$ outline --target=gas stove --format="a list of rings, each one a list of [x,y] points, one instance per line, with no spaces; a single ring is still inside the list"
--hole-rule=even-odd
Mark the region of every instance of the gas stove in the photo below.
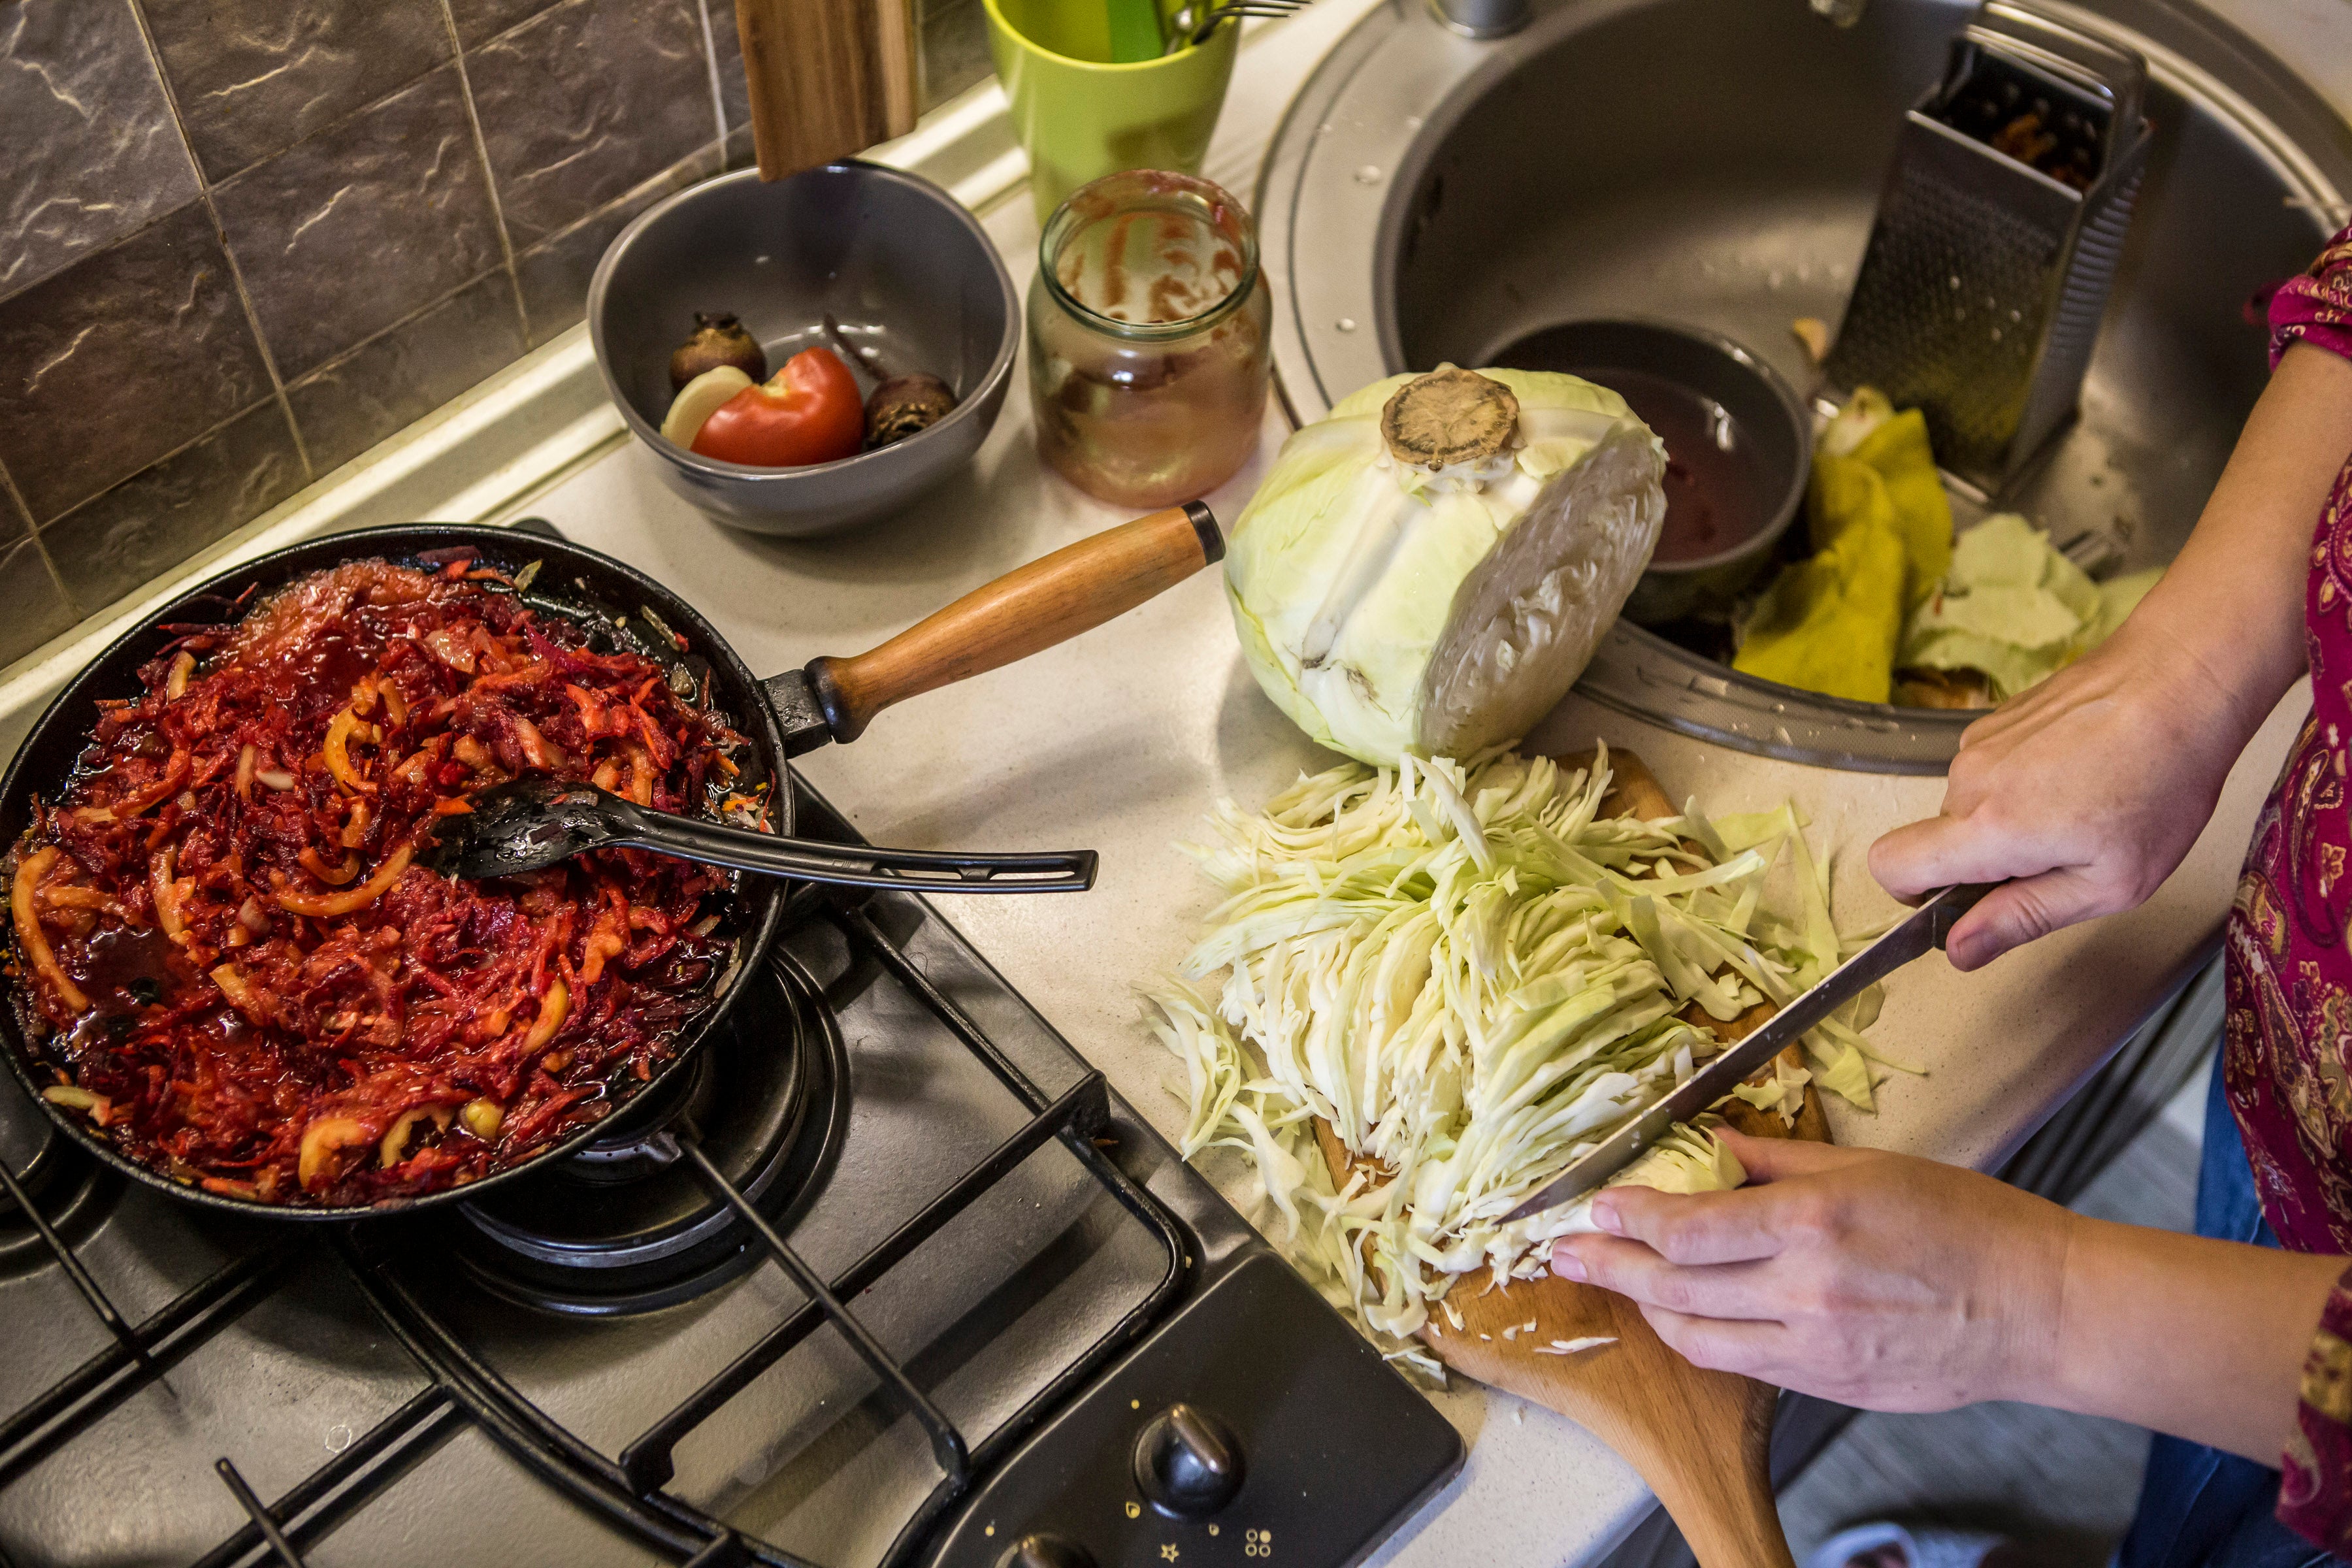
[[[1083,1568],[1083,1564],[1354,1563],[1460,1468],[1459,1436],[920,899],[802,889],[756,994],[660,1103],[634,1103],[602,1141],[562,1166],[456,1209],[320,1228],[260,1226],[179,1205],[93,1166],[0,1076],[0,1564],[735,1564]],[[845,821],[803,788],[802,832],[849,839]]]

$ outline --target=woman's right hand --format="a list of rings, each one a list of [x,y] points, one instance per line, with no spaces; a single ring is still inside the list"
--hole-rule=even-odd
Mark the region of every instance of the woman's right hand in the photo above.
[[[1874,842],[1870,868],[1887,890],[1910,902],[1953,882],[2006,882],[1956,923],[1946,953],[1956,969],[1972,971],[2021,944],[2072,923],[2137,906],[2177,868],[2210,817],[2231,767],[2251,731],[2243,705],[2191,649],[2137,616],[2100,648],[1969,726],[1950,770],[1940,815],[1897,828]]]
[[[2299,342],[2280,362],[2186,546],[2120,629],[2091,654],[1969,727],[1951,769],[1941,815],[1890,832],[1872,847],[1871,870],[1892,893],[1914,900],[1946,884],[2010,880],[1956,923],[1946,949],[1954,966],[1968,971],[2061,927],[2143,902],[2180,862],[2210,816],[2231,765],[2305,668],[2305,586],[2313,563],[2313,526],[2352,452],[2352,359]]]

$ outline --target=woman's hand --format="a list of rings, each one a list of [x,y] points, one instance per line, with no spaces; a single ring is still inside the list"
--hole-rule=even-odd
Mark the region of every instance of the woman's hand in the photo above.
[[[1957,922],[1946,947],[1951,963],[1963,972],[1979,967],[2010,950],[2069,924],[2135,907],[2152,893],[2181,861],[2210,817],[2230,770],[2261,714],[2250,716],[2195,651],[2175,640],[2164,626],[2135,619],[2100,648],[1969,727],[1950,770],[1941,815],[1886,833],[1870,849],[1870,869],[1886,889],[1909,901],[1956,882],[2007,882]]]
[[[2315,524],[2352,447],[2352,360],[2299,343],[2282,358],[2186,546],[2122,629],[2094,653],[1970,726],[1953,766],[1941,816],[1890,833],[1872,848],[1871,869],[1889,890],[1910,900],[1953,882],[2015,881],[1985,898],[1953,927],[1947,954],[1964,972],[2066,924],[2137,906],[2174,870],[2209,819],[2231,763],[2305,667],[2303,605]]]
[[[1664,1342],[1691,1361],[1866,1409],[1936,1411],[1982,1399],[2014,1399],[2130,1422],[2274,1464],[2295,1419],[2298,1383],[2323,1306],[2347,1261],[2087,1219],[1984,1175],[1913,1157],[1723,1133],[1751,1181],[1732,1192],[1678,1195],[1627,1185],[1597,1196],[1592,1215],[1609,1234],[1566,1237],[1553,1249],[1555,1272],[1629,1296]]]
[[[1593,1219],[1612,1234],[1564,1237],[1554,1249],[1554,1270],[1633,1299],[1661,1339],[1690,1361],[1856,1406],[1892,1411],[1940,1410],[1986,1398],[2049,1398],[2074,1215],[2054,1205],[1966,1170],[1880,1152],[1744,1137],[1722,1133],[1749,1173],[1751,1184],[1728,1193],[1681,1196],[1633,1186],[1607,1190],[1593,1202]]]

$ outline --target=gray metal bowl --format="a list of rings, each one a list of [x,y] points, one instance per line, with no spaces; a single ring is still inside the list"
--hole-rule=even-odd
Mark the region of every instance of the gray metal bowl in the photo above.
[[[850,160],[766,184],[750,169],[690,186],[639,216],[606,249],[591,284],[587,311],[594,351],[610,394],[634,433],[661,459],[657,470],[677,493],[720,521],[761,533],[804,536],[840,531],[899,509],[969,461],[998,416],[1009,383],[1020,329],[1019,303],[998,253],[974,217],[936,184],[904,172]],[[733,312],[767,352],[771,374],[795,352],[826,341],[822,318],[830,311],[854,342],[876,349],[891,371],[929,371],[956,390],[958,406],[931,428],[880,449],[815,466],[771,469],[715,461],[673,445],[657,433],[673,395],[667,368],[672,353],[693,331],[695,312]],[[853,364],[866,390],[875,378]]]
[[[1811,466],[1811,412],[1780,374],[1749,351],[1721,333],[1660,321],[1630,319],[1580,321],[1540,330],[1499,351],[1489,363],[1522,368],[1567,371],[1608,386],[1616,373],[1631,372],[1663,380],[1716,404],[1748,447],[1760,492],[1752,499],[1763,521],[1757,530],[1717,552],[1683,561],[1653,563],[1638,580],[1622,614],[1637,625],[1654,626],[1727,609],[1772,561],[1780,540],[1801,509]]]

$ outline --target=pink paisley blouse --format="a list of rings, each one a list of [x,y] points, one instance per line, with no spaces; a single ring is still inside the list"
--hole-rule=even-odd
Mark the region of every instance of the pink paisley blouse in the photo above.
[[[2347,878],[2347,747],[2352,744],[2352,460],[2346,463],[2315,528],[2305,609],[2313,706],[2257,824],[2226,931],[2225,1089],[2242,1131],[2265,1218],[2285,1248],[2333,1255],[2352,1255],[2352,878]],[[2305,1362],[2296,1433],[2283,1456],[2278,1519],[2334,1555],[2352,1555],[2352,1271],[2332,1291]],[[2272,363],[2299,341],[2352,358],[2352,229],[2337,235],[2307,273],[2279,287],[2267,299]]]

